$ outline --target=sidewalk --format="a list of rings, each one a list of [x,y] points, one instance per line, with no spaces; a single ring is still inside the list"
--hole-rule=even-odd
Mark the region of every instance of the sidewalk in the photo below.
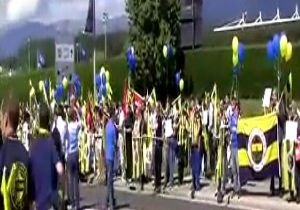
[[[289,203],[281,198],[277,197],[269,197],[269,181],[259,182],[252,182],[248,184],[242,188],[242,193],[239,199],[237,198],[229,199],[229,195],[225,195],[223,204],[218,204],[216,200],[215,194],[216,190],[216,185],[208,180],[202,180],[203,187],[200,192],[196,192],[195,199],[191,200],[190,195],[190,184],[186,184],[179,187],[175,186],[173,190],[164,194],[157,195],[159,196],[167,198],[180,200],[192,202],[204,203],[217,206],[228,206],[236,209],[251,210],[296,210],[300,209],[300,204],[298,205],[294,202]],[[140,191],[140,186],[136,183],[136,190],[130,190],[126,184],[120,180],[115,180],[115,186],[116,190],[130,192],[128,193],[140,194],[153,195],[153,189],[152,182],[144,186],[144,191]],[[186,182],[190,183],[188,177]]]

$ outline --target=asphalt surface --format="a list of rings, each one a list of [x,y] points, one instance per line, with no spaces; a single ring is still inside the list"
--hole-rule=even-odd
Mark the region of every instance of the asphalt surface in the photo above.
[[[155,195],[147,195],[136,193],[122,192],[116,191],[115,196],[117,203],[117,209],[130,210],[203,210],[235,210],[231,207],[221,206],[216,206],[208,204],[174,199],[165,198]],[[106,189],[104,186],[81,186],[81,205],[82,209],[95,209],[100,210],[105,209]]]

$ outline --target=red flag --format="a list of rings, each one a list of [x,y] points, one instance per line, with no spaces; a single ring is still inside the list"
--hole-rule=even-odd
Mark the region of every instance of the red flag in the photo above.
[[[140,95],[135,91],[133,91],[133,100],[134,104],[138,109],[142,108],[143,103],[143,99],[144,100],[142,96]]]

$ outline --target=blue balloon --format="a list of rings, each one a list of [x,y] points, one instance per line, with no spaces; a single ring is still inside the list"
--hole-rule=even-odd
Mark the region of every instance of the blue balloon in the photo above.
[[[273,45],[273,41],[269,41],[267,44],[267,55],[270,62],[271,60],[271,62],[275,61],[276,58]]]
[[[103,86],[106,86],[106,77],[105,73],[103,74],[102,75],[101,81]]]
[[[76,82],[80,82],[80,79],[78,75],[76,74],[74,74],[72,78],[74,85]]]
[[[99,74],[97,74],[95,79],[96,81],[96,86],[98,89],[101,85],[101,78]]]
[[[245,57],[245,48],[244,44],[240,43],[239,42],[238,52],[238,56],[239,62],[240,64],[244,63]]]
[[[60,83],[57,88],[58,91],[60,95],[63,95],[64,91],[64,87],[62,83]]]
[[[273,51],[275,59],[278,59],[280,56],[280,36],[277,34],[276,33],[273,37],[272,43],[273,49]]]
[[[176,86],[180,87],[179,86],[180,80],[181,79],[180,76],[180,72],[177,72],[175,77],[176,81]]]
[[[101,91],[103,96],[106,97],[107,92],[106,85],[104,86],[102,86]]]
[[[132,53],[131,52],[131,48],[130,46],[127,50],[126,55],[127,59],[127,61]]]
[[[64,88],[62,83],[58,84],[58,85],[55,91],[54,96],[55,101],[59,103],[62,99],[63,97],[64,92]]]
[[[128,65],[129,69],[131,72],[132,73],[134,73],[136,69],[136,59],[134,55],[132,53],[129,57],[128,61]]]
[[[75,94],[77,98],[81,95],[81,83],[78,81],[77,80],[74,84],[75,88]]]
[[[102,100],[102,96],[101,89],[98,89],[97,93],[98,103],[101,103]]]
[[[58,94],[58,91],[55,91],[54,96],[55,101],[58,103],[60,100],[60,98]]]
[[[50,87],[49,79],[47,79],[46,81],[45,79],[45,83],[44,81],[46,93],[49,93],[49,85]]]

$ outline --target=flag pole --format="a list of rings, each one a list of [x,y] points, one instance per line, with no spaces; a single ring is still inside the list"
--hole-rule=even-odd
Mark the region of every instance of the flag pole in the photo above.
[[[94,47],[93,52],[93,81],[94,97],[94,101],[96,101],[96,96],[97,98],[96,91],[96,46],[95,48],[96,42],[96,21],[95,4],[95,0],[93,0],[93,11],[94,15],[93,20],[93,43]]]

